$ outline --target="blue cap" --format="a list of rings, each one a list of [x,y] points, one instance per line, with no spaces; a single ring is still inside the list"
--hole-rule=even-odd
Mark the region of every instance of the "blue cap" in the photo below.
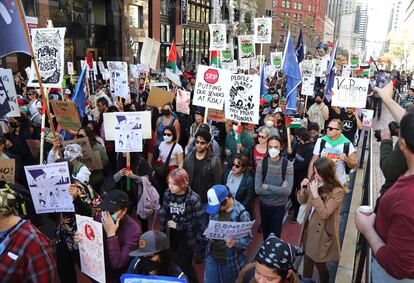
[[[218,213],[221,205],[229,195],[229,191],[225,185],[214,185],[213,187],[209,189],[207,193],[208,203],[206,210],[206,213],[213,215]]]

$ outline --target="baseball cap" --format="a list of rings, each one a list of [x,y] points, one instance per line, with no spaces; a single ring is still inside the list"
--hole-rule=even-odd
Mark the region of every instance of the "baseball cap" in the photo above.
[[[141,235],[140,239],[138,243],[138,249],[129,253],[130,256],[134,257],[138,256],[140,257],[149,255],[154,254],[166,250],[170,248],[169,240],[167,236],[163,232],[154,230],[150,230]]]
[[[18,208],[17,210],[18,204],[18,198],[16,193],[12,190],[8,188],[1,188],[0,191],[0,215],[18,215]]]
[[[127,193],[123,191],[115,189],[111,191],[105,196],[103,200],[99,205],[99,206],[102,210],[103,211],[107,211],[112,214],[113,213],[121,209],[129,207],[128,206],[129,199]]]
[[[218,213],[221,205],[229,195],[229,191],[225,185],[214,185],[213,187],[209,189],[207,193],[208,203],[206,210],[206,213],[213,215]]]

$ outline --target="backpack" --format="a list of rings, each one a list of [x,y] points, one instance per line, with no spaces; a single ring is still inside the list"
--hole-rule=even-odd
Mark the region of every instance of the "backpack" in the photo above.
[[[347,155],[349,154],[350,142],[346,142],[345,144],[344,142],[343,153],[345,153]],[[321,154],[323,149],[325,148],[326,142],[324,139],[321,139],[319,153],[319,157]],[[349,174],[352,168],[350,168],[345,162],[345,171],[347,175]]]
[[[268,156],[267,156],[263,159],[262,164],[262,182],[264,182],[267,174],[268,166]],[[283,158],[282,163],[282,183],[285,181],[286,177],[286,173],[288,164],[288,160],[284,157],[281,158]]]
[[[137,215],[138,215],[143,219],[147,219],[150,215],[155,214],[154,217],[155,220],[155,215],[159,212],[160,208],[159,199],[160,197],[157,190],[154,187],[149,180],[147,176],[142,176],[141,178],[143,187],[142,192],[142,194],[137,204]]]

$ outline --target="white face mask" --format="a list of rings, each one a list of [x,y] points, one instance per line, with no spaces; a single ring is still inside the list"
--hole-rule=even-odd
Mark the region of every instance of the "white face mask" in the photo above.
[[[238,127],[238,125],[233,125],[233,131],[237,133]]]
[[[170,136],[163,135],[163,138],[165,142],[169,142],[172,141],[172,137],[173,139],[172,135]]]
[[[269,120],[268,121],[267,120],[265,124],[266,126],[266,127],[270,128],[274,126],[274,125],[273,121]]]
[[[67,150],[65,151],[64,152],[64,158],[70,160],[68,161],[73,161],[77,158],[79,154],[71,152]]]
[[[273,158],[277,157],[280,153],[280,149],[274,148],[270,148],[268,151],[270,157]]]

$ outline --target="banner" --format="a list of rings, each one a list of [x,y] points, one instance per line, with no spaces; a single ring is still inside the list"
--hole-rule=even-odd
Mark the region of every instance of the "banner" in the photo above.
[[[6,159],[4,160],[0,160],[0,180],[9,183],[14,184],[15,182],[15,159]]]
[[[119,112],[115,114],[116,119],[115,132],[115,152],[142,152],[142,142],[143,141],[142,134],[142,124],[141,117],[139,113],[133,112]]]
[[[246,59],[255,58],[256,56],[255,44],[253,40],[253,35],[239,35],[238,38],[239,54],[240,66],[242,66],[242,59]]]
[[[366,108],[367,93],[368,91],[369,79],[351,78],[339,77],[335,77],[334,86],[331,90],[335,93],[332,97],[332,106],[362,108]]]
[[[364,109],[362,109],[363,118],[362,123],[364,127],[372,127],[373,120],[374,110]]]
[[[251,234],[251,230],[255,222],[256,221],[244,222],[238,222],[220,221],[210,220],[208,226],[206,233],[206,238],[209,239],[223,240],[226,239],[237,239],[245,237]]]
[[[123,274],[121,277],[121,283],[188,283],[185,279],[173,277],[157,276],[144,275],[132,274]]]
[[[43,87],[50,88],[61,88],[63,79],[64,71],[64,39],[66,28],[44,28],[40,29],[32,29],[32,44],[35,57],[42,80]],[[27,86],[32,87],[39,87],[39,83],[34,71],[33,63],[31,67],[32,71],[32,75],[29,79]]]
[[[260,77],[256,75],[251,75],[235,74],[231,76],[231,84],[230,94],[225,96],[225,114],[227,119],[234,120],[241,122],[248,123],[258,124],[260,115],[259,114],[260,88]]]
[[[140,60],[141,64],[144,64],[155,70],[158,58],[161,43],[149,38],[145,38],[141,52]]]
[[[360,65],[360,59],[359,54],[354,52],[350,52],[349,55],[349,64],[351,69],[359,69]]]
[[[82,149],[82,156],[79,157],[79,160],[88,167],[89,170],[92,171],[102,169],[102,162],[99,161],[101,160],[96,160],[96,158],[91,146],[88,138],[84,136],[84,138],[73,139],[71,140],[63,141],[62,144],[64,146],[72,144],[78,144]]]
[[[149,94],[147,100],[146,104],[149,106],[163,107],[165,104],[170,103],[172,102],[175,96],[176,95],[172,92],[166,91],[161,88],[160,88],[153,86],[151,89]]]
[[[116,61],[108,61],[107,63],[110,74],[110,89],[113,97],[117,96],[121,97],[125,99],[127,98],[129,93],[128,76],[128,69],[127,64],[126,62]]]
[[[254,18],[253,21],[254,38],[254,42],[257,43],[263,44],[263,43],[267,44],[271,43],[272,29],[272,18]]]
[[[24,168],[29,188],[35,209],[37,214],[55,212],[74,212],[73,197],[69,194],[70,180],[69,171],[67,162],[60,162],[51,164],[26,166]]]
[[[96,281],[101,283],[105,283],[105,264],[103,230],[102,223],[95,221],[90,217],[83,216],[76,214],[77,232],[81,234],[81,239],[82,239],[79,243],[79,248],[81,271]]]
[[[28,146],[32,156],[33,157],[37,159],[39,157],[40,151],[40,141],[38,140],[26,140],[26,142]]]
[[[232,63],[234,60],[234,49],[232,44],[226,44],[226,49],[221,51],[220,54],[220,60],[221,64],[228,63]]]
[[[302,78],[306,77],[315,78],[315,68],[313,60],[303,60],[300,64]]]
[[[342,77],[350,77],[351,75],[351,66],[348,64],[344,64],[346,65],[343,65],[342,73]]]
[[[314,95],[315,77],[302,77],[302,83],[301,94],[307,96],[314,96]]]
[[[80,129],[81,125],[78,111],[77,107],[75,103],[71,101],[67,101],[51,100],[50,102],[52,106],[53,111],[57,121],[63,129],[75,130],[76,131]]]
[[[194,91],[193,105],[216,109],[221,110],[223,109],[224,99],[228,94],[230,90],[231,85],[229,84],[230,78],[230,72],[226,70],[211,67],[202,65],[198,65],[196,83]]]
[[[226,43],[227,39],[226,30],[226,24],[209,24],[210,38],[209,50],[211,51],[215,50],[219,51],[222,50],[226,50]]]
[[[104,119],[104,124],[105,140],[110,141],[115,141],[115,127],[117,124],[116,114],[119,114],[119,112],[112,112],[110,113],[104,113],[103,117]],[[137,111],[133,113],[138,113],[141,117],[142,124],[146,126],[142,128],[142,138],[145,139],[151,139],[152,137],[151,122],[151,111]]]
[[[0,89],[0,103],[7,108],[7,106],[10,107],[10,112],[7,113],[7,117],[19,117],[21,116],[20,111],[20,109],[17,102],[17,95],[14,82],[13,74],[11,69],[1,69],[0,67],[0,81],[1,79],[4,87],[4,91]]]
[[[190,114],[190,110],[189,106],[191,98],[191,92],[186,91],[179,89],[177,91],[176,102],[177,112],[178,112],[189,115]]]
[[[271,52],[270,55],[271,65],[279,69],[280,69],[282,64],[283,52]]]

